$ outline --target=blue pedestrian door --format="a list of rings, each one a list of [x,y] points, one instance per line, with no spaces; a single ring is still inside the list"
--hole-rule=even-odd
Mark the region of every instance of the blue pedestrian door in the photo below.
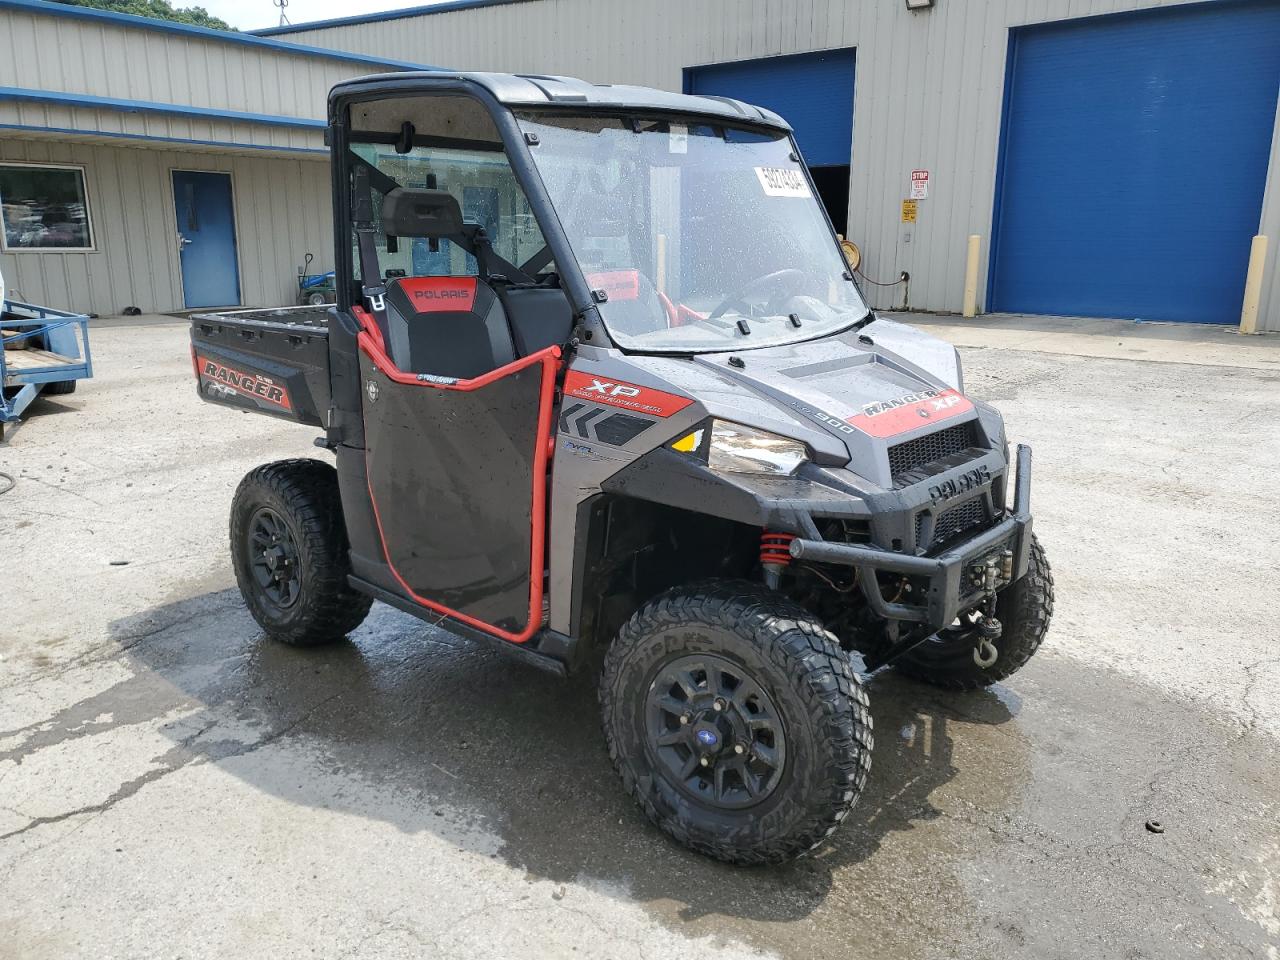
[[[241,301],[237,262],[235,225],[230,174],[188,171],[174,171],[172,175],[185,308],[240,305]]]
[[[1011,37],[1001,161],[993,229],[989,307],[997,311],[1219,323],[1238,323],[1251,238],[1258,230],[1280,82],[1280,3],[1222,0],[1017,29]]]

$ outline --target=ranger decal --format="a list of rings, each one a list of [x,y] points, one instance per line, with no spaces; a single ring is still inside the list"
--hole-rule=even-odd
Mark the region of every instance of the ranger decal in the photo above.
[[[214,360],[199,356],[197,360],[201,375],[218,385],[240,395],[264,401],[286,410],[291,410],[290,399],[286,388],[276,383],[269,377],[259,374],[246,373]]]
[[[865,404],[860,413],[848,418],[847,422],[868,435],[879,438],[887,438],[917,429],[928,423],[947,420],[973,410],[972,403],[953,389],[936,390],[928,389],[887,400]]]

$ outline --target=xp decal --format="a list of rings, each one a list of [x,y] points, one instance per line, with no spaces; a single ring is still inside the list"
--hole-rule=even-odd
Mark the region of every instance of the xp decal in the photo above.
[[[624,408],[665,418],[682,410],[692,403],[692,399],[629,383],[612,381],[594,377],[575,370],[570,370],[565,377],[564,392],[566,396]]]
[[[887,438],[916,429],[926,424],[946,420],[973,410],[973,404],[954,389],[936,390],[929,389],[887,400],[864,405],[862,412],[848,418],[847,422],[868,435],[879,438]]]
[[[224,391],[229,390],[237,394],[266,402],[287,411],[291,409],[290,399],[286,388],[274,382],[271,378],[258,374],[246,373],[214,360],[197,355],[197,363],[200,374],[209,381],[208,388],[220,388]]]

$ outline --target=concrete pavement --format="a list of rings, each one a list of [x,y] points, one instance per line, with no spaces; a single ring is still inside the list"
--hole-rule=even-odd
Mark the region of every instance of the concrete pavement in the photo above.
[[[591,680],[558,681],[380,605],[346,644],[305,652],[265,643],[235,593],[226,552],[226,509],[241,474],[263,460],[315,454],[309,429],[213,408],[195,398],[183,324],[159,321],[95,329],[96,378],[72,396],[41,401],[0,452],[0,468],[18,481],[0,500],[0,536],[6,567],[0,637],[0,954],[21,957],[830,957],[835,958],[1280,957],[1280,887],[1280,649],[1276,644],[1279,499],[1272,480],[1280,456],[1278,338],[1256,338],[1237,356],[1211,338],[1139,337],[1145,356],[1112,356],[1112,332],[981,327],[929,318],[923,324],[959,328],[970,394],[999,404],[1015,437],[1036,446],[1035,521],[1057,575],[1058,611],[1045,647],[1024,671],[987,693],[951,697],[883,671],[869,681],[878,741],[868,793],[820,855],[777,870],[735,870],[684,852],[649,827],[618,787],[602,746]]]

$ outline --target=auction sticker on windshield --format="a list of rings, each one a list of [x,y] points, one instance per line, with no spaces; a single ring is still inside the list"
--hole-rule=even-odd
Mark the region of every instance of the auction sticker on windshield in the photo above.
[[[808,184],[801,171],[795,169],[764,167],[754,167],[756,174],[767,196],[807,198],[811,196]]]

